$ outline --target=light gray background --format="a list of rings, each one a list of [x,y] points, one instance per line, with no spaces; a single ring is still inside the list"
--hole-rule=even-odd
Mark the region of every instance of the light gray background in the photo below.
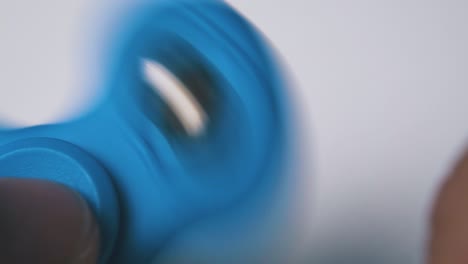
[[[312,124],[312,130],[303,132],[301,137],[313,140],[313,154],[302,170],[307,195],[302,202],[307,224],[304,228],[310,236],[309,256],[318,263],[422,263],[429,210],[436,188],[468,138],[468,2],[452,0],[427,1],[409,0],[293,0],[286,1],[258,0],[229,1],[263,30],[282,55],[297,85],[290,90],[300,106],[302,122]],[[18,0],[14,1],[0,0],[0,120],[11,125],[26,125],[57,121],[74,115],[88,106],[95,93],[93,87],[99,80],[99,54],[106,47],[99,45],[105,38],[103,32],[131,1],[53,0],[30,1]]]

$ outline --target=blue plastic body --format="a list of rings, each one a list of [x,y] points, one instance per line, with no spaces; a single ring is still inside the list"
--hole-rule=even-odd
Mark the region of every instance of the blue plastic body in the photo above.
[[[106,86],[106,96],[96,107],[78,119],[63,123],[13,130],[0,131],[0,176],[43,178],[63,183],[80,192],[88,201],[99,220],[102,234],[102,246],[101,263],[149,263],[170,238],[184,227],[195,221],[249,201],[254,195],[268,195],[260,185],[273,187],[280,178],[281,165],[287,152],[287,127],[286,102],[281,74],[265,42],[252,26],[222,1],[161,1],[146,6],[133,14],[125,23],[126,27],[117,42],[112,43],[113,49]],[[170,70],[173,65],[168,49],[174,47],[196,53],[197,62],[215,76],[211,86],[214,96],[212,123],[205,135],[195,139],[179,135],[166,126],[162,110],[164,106],[141,80],[141,58],[148,58],[165,64]]]

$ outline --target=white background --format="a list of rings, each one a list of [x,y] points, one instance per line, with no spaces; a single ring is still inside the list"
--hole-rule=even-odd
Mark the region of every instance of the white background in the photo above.
[[[312,139],[313,155],[307,158],[314,167],[302,170],[308,192],[303,208],[312,219],[305,228],[310,235],[310,258],[312,263],[422,263],[429,210],[436,188],[462,148],[468,136],[468,2],[453,0],[426,1],[410,0],[293,0],[286,1],[257,0],[229,1],[261,29],[281,53],[297,85],[290,90],[300,103],[302,122],[312,124],[312,130],[302,132],[302,137]],[[103,33],[131,1],[57,0],[25,1],[0,0],[0,122],[19,125],[35,124],[60,120],[74,115],[89,105],[99,79],[99,55],[105,47]]]

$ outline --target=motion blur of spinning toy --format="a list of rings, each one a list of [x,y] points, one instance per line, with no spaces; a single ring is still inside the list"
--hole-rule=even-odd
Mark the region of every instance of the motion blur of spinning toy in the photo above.
[[[222,1],[195,1],[171,0],[148,4],[132,13],[122,24],[119,37],[109,43],[111,54],[108,66],[104,99],[95,107],[79,118],[62,123],[19,129],[0,129],[0,174],[21,178],[36,178],[59,182],[79,192],[85,198],[95,214],[101,230],[101,248],[100,263],[163,263],[171,244],[184,235],[212,253],[212,263],[258,263],[269,253],[260,251],[269,247],[258,241],[279,240],[276,228],[268,229],[271,215],[269,208],[275,207],[287,176],[286,168],[290,166],[287,157],[290,150],[288,109],[283,77],[271,51],[256,29]],[[224,237],[220,240],[205,239],[205,232],[190,232],[192,226],[207,225],[204,230]],[[201,255],[199,259],[182,259],[183,263],[204,263]],[[244,248],[254,248],[254,252],[246,252]],[[267,232],[254,232],[263,228]]]

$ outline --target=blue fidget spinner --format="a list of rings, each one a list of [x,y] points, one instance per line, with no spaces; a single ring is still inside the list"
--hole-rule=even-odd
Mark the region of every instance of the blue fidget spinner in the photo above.
[[[0,175],[52,180],[71,187],[82,194],[95,212],[101,228],[102,248],[100,263],[149,263],[178,231],[196,221],[249,202],[252,197],[260,195],[272,195],[280,178],[287,150],[287,111],[283,80],[279,68],[265,42],[252,26],[222,1],[194,1],[172,0],[148,5],[134,13],[127,22],[112,54],[106,84],[106,95],[99,104],[80,118],[62,123],[12,130],[0,130]]]

